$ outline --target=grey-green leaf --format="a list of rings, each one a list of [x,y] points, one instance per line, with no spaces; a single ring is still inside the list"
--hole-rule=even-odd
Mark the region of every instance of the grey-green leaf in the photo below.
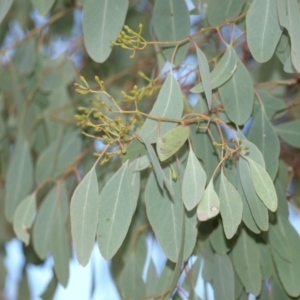
[[[289,144],[297,148],[300,148],[300,130],[299,132],[300,124],[300,120],[293,120],[289,122],[282,123],[276,126],[275,129],[282,139],[288,143]]]
[[[262,2],[259,0],[254,0],[250,7],[246,17],[247,35],[247,41],[251,52],[255,60],[261,63],[268,61],[272,56],[275,50],[281,35],[282,29],[280,26],[277,13],[277,5],[276,0],[266,0]]]
[[[274,212],[277,208],[278,202],[276,191],[272,180],[264,168],[254,161],[250,159],[248,159],[248,161],[250,168],[253,185],[256,192],[259,197],[263,202],[268,209]]]
[[[47,13],[49,12],[55,1],[56,0],[31,0],[32,3],[39,12],[41,15],[46,16]]]
[[[239,194],[233,185],[227,179],[222,170],[220,177],[220,188],[219,192],[220,204],[220,212],[222,217],[223,225],[226,237],[230,239],[234,236],[241,221],[242,217],[243,208],[242,201]]]
[[[256,193],[251,179],[251,175],[249,166],[246,160],[241,157],[238,164],[239,174],[243,190],[245,194],[246,199],[250,208],[252,215],[256,223],[261,230],[266,231],[268,230],[269,222],[268,210]]]
[[[212,284],[214,291],[214,300],[235,300],[234,283],[234,273],[232,265],[230,260],[226,254],[218,255],[220,254],[214,254],[214,262],[213,273],[214,275]]]
[[[153,27],[156,35],[159,41],[178,41],[188,37],[190,33],[190,21],[188,9],[185,1],[177,0],[156,0],[153,10]],[[184,59],[188,51],[189,43],[187,42],[178,47],[174,62],[177,65],[181,63]],[[175,44],[163,47],[163,52],[167,59],[171,62],[175,48]]]
[[[260,109],[254,116],[253,124],[252,125],[248,137],[249,140],[256,145],[263,155],[265,162],[267,171],[272,179],[274,179],[278,170],[278,165],[279,161],[278,159],[280,151],[280,145],[278,137],[264,110]]]
[[[192,210],[198,204],[200,200],[203,195],[206,182],[206,174],[203,169],[201,164],[194,153],[192,149],[190,150],[186,167],[183,178],[182,187],[182,196],[183,202],[187,210]]]
[[[128,0],[87,0],[84,2],[83,13],[83,30],[84,42],[88,53],[93,60],[99,63],[104,62],[109,56],[112,50],[111,40],[112,41],[116,40],[124,24],[128,8],[129,2]]]
[[[33,164],[29,144],[23,137],[20,137],[15,146],[9,165],[6,177],[6,187],[5,210],[5,214],[7,219],[11,222],[13,221],[13,217],[17,206],[29,193],[32,187],[33,183]]]
[[[220,97],[226,113],[230,120],[236,124],[241,125],[245,123],[251,115],[253,106],[254,98],[254,93],[252,80],[250,76],[248,71],[242,62],[237,57],[237,66],[236,70],[231,78],[219,88]]]
[[[148,113],[152,116],[164,118],[180,119],[182,115],[183,109],[183,102],[181,90],[179,85],[173,74],[170,72],[161,89],[159,93],[156,101],[150,113]],[[147,118],[140,131],[139,134],[148,140],[151,144],[156,142],[157,136],[161,136],[165,134],[170,130],[177,126],[177,122],[172,122],[162,121],[158,122],[156,119]]]
[[[211,84],[210,73],[209,67],[207,59],[205,55],[197,45],[196,47],[196,51],[201,79],[203,86],[204,91],[208,105],[209,110],[211,108],[212,90]]]
[[[234,49],[230,45],[226,45],[226,51],[216,66],[211,73],[211,85],[212,89],[214,89],[220,86],[228,80],[229,80],[234,73],[237,67],[237,57]],[[199,83],[191,89],[191,92],[196,93],[200,93],[204,91],[203,83]]]
[[[240,233],[236,243],[232,250],[232,254],[234,267],[240,279],[247,291],[248,291],[256,296],[260,294],[262,282],[262,278],[260,266],[260,260],[259,251],[257,245],[255,241],[252,237],[247,234],[246,230],[242,229]]]
[[[0,23],[2,22],[9,10],[13,2],[13,0],[2,0],[0,4]]]
[[[33,222],[36,211],[36,194],[32,193],[20,202],[16,209],[15,214],[14,212],[13,227],[17,237],[27,245],[29,244],[29,234],[26,230],[30,229]]]
[[[122,244],[127,232],[132,219],[133,203],[133,197],[131,185],[129,178],[128,160],[109,180],[101,191],[99,200],[100,204],[99,209],[99,220],[97,234],[99,248],[102,255],[107,260],[112,258]]]
[[[212,181],[211,179],[205,190],[203,196],[200,201],[197,208],[197,216],[200,221],[205,221],[214,217],[219,214],[220,208],[220,200],[217,194],[214,189],[213,179]]]
[[[71,221],[71,230],[75,251],[79,262],[84,266],[88,263],[94,245],[98,221],[99,207],[99,193],[97,177],[95,166],[93,166],[91,170],[88,172],[80,183],[76,188],[73,194],[70,207]]]

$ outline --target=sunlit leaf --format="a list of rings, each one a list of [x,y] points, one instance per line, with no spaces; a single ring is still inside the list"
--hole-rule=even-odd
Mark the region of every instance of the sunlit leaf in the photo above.
[[[234,73],[237,67],[237,57],[235,51],[231,46],[227,45],[226,46],[226,51],[216,66],[211,73],[210,77],[211,79],[211,85],[212,89],[214,89],[220,86],[228,80],[230,79],[230,78]],[[200,93],[204,91],[203,83],[199,83],[191,89],[191,92],[196,93]]]
[[[88,263],[94,245],[98,221],[99,207],[99,194],[96,170],[94,165],[91,170],[88,172],[80,183],[76,188],[73,194],[70,207],[71,223],[71,229],[74,246],[77,257],[80,263],[84,266]]]
[[[260,109],[254,116],[253,124],[252,125],[248,137],[249,140],[256,145],[263,155],[266,165],[266,169],[270,175],[271,179],[274,179],[278,170],[278,159],[280,150],[280,146],[279,142],[278,137],[272,125],[268,119],[263,109]]]
[[[269,210],[274,211],[277,209],[278,201],[274,185],[270,177],[263,167],[262,167],[257,163],[254,161],[250,159],[248,159],[249,166],[250,168],[253,185],[256,192],[259,197],[263,202]]]
[[[29,241],[29,234],[26,230],[30,229],[33,222],[36,211],[36,195],[37,194],[33,193],[32,194],[28,196],[19,203],[14,214],[13,223],[13,227],[17,237],[27,245],[28,245]]]
[[[20,137],[15,146],[9,165],[7,172],[6,179],[6,187],[5,210],[5,216],[11,223],[13,220],[14,213],[19,203],[29,194],[33,184],[33,164],[29,146],[28,142],[22,137]]]
[[[160,160],[160,161],[164,161],[166,160],[178,151],[183,145],[188,138],[190,133],[190,127],[188,126],[184,126],[180,125],[172,129],[162,136],[158,137],[156,144],[157,153]]]
[[[183,102],[181,90],[179,85],[173,74],[170,72],[161,89],[156,100],[152,109],[149,114],[154,117],[163,118],[180,119],[182,115],[183,109]],[[174,122],[160,121],[159,123],[156,119],[147,118],[140,131],[139,134],[140,135],[148,140],[151,144],[156,142],[158,136],[162,136],[175,127],[178,123]]]
[[[220,211],[222,218],[224,230],[226,235],[227,239],[231,239],[235,234],[240,223],[242,218],[243,205],[240,196],[235,188],[227,179],[222,171],[220,176],[220,188],[219,192],[220,204]]]
[[[156,0],[153,10],[153,27],[156,35],[159,41],[178,41],[188,37],[190,33],[190,21],[188,9],[186,3],[183,1],[161,0]],[[185,43],[177,48],[177,52],[174,58],[175,58],[174,63],[177,65],[181,63],[184,59],[188,51],[189,43]],[[176,46],[173,45],[163,47],[163,52],[167,59],[171,62],[174,52]]]
[[[285,141],[289,144],[297,148],[300,148],[300,130],[299,132],[300,124],[300,120],[293,120],[288,122],[282,123],[276,126],[275,129],[283,140]]]
[[[236,70],[230,79],[223,84],[219,88],[220,97],[226,113],[230,120],[236,124],[241,125],[245,123],[251,115],[253,106],[254,98],[254,93],[252,80],[248,71],[242,62],[236,57],[237,62],[237,66]]]
[[[247,234],[246,230],[241,230],[239,236],[235,245],[232,250],[232,255],[234,267],[239,277],[246,289],[248,291],[256,296],[260,293],[261,289],[262,279],[260,264],[259,250],[255,241],[252,237]]]
[[[34,7],[38,10],[41,15],[45,16],[49,11],[53,5],[55,1],[56,0],[31,0],[32,3]]]
[[[197,216],[200,221],[205,221],[214,217],[219,214],[220,208],[220,200],[217,194],[214,189],[213,180],[211,180],[207,186],[201,199],[198,205],[197,210]]]
[[[82,19],[84,41],[87,51],[91,58],[96,62],[101,63],[105,61],[111,53],[112,49],[111,41],[115,41],[124,24],[128,6],[128,0],[96,0],[98,1],[90,0],[85,0],[83,8],[83,21]]]
[[[212,88],[211,85],[210,72],[208,62],[206,57],[199,47],[196,47],[196,51],[201,79],[203,86],[204,91],[208,105],[208,108],[211,108]]]
[[[99,220],[97,234],[99,248],[102,255],[107,260],[113,257],[121,245],[125,237],[132,219],[133,203],[133,199],[132,190],[129,178],[128,165],[127,161],[109,180],[101,191],[99,200],[100,204],[99,209]]]
[[[196,207],[203,195],[206,183],[206,174],[203,169],[201,164],[194,153],[192,149],[190,149],[187,163],[183,178],[182,187],[182,196],[183,202],[187,210],[191,210]]]
[[[235,299],[234,288],[234,273],[232,265],[230,260],[227,255],[223,254],[222,255],[216,254],[214,256],[214,269],[213,267],[214,273],[213,281],[212,283],[214,291],[214,299],[217,300],[222,300],[224,299],[229,300],[233,300]]]
[[[276,0],[267,0],[262,3],[262,2],[258,0],[254,0],[250,7],[246,17],[247,33],[247,40],[251,53],[257,62],[267,62],[272,56],[274,52],[278,42],[281,35],[282,29],[280,26],[277,13],[277,5]]]

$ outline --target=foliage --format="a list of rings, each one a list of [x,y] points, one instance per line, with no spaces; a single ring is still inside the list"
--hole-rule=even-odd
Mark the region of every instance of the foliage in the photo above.
[[[199,291],[194,288],[199,277],[213,286],[215,299],[246,299],[250,292],[259,299],[294,299],[300,296],[300,238],[289,222],[288,202],[299,211],[300,166],[299,161],[300,136],[299,99],[300,46],[298,35],[300,23],[298,0],[242,0],[235,1],[213,0],[194,1],[170,0],[101,0],[97,1],[41,0],[37,1],[5,0],[0,3],[1,68],[0,73],[0,167],[1,221],[0,230],[2,258],[5,244],[16,235],[25,245],[26,264],[41,264],[50,253],[54,260],[53,278],[42,297],[47,300],[52,297],[58,282],[67,287],[72,244],[80,263],[84,266],[88,263],[96,238],[101,255],[106,259],[112,259],[112,274],[122,299],[142,299],[163,298],[200,299]],[[163,272],[158,274],[152,259],[146,265],[146,237],[158,241],[167,259]],[[27,33],[22,37],[7,45],[8,27],[14,19]],[[69,42],[66,50],[57,55],[51,44],[58,38]],[[74,37],[74,26],[77,12],[82,12],[83,33]],[[31,9],[46,17],[44,25],[35,26],[30,16]],[[142,278],[145,263],[147,276]]]

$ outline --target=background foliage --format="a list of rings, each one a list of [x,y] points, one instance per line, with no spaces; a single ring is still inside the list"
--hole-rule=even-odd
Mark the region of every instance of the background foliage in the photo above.
[[[79,0],[2,0],[0,4],[0,41],[1,45],[0,94],[0,176],[1,210],[0,227],[1,259],[5,257],[4,245],[16,235],[23,243],[27,264],[41,264],[50,253],[54,261],[53,278],[41,298],[51,299],[58,283],[67,287],[72,244],[79,262],[84,266],[88,263],[96,239],[101,255],[107,260],[112,259],[111,272],[122,299],[150,299],[154,298],[201,299],[194,288],[199,276],[212,285],[215,299],[247,299],[250,293],[258,299],[298,299],[300,294],[300,238],[289,222],[289,206],[299,209],[299,177],[300,121],[299,117],[300,25],[299,4],[297,0],[250,0],[246,1],[202,0],[186,1],[180,0]],[[157,240],[167,259],[162,273],[158,274],[152,257],[146,264],[147,251],[146,241],[150,236]],[[5,285],[5,269],[1,263],[0,287]],[[20,27],[24,35],[14,37],[13,24]],[[65,48],[58,51],[53,45],[58,39]],[[46,16],[42,24],[37,24],[37,14]],[[82,25],[81,35],[74,28]],[[82,13],[82,23],[75,17]]]

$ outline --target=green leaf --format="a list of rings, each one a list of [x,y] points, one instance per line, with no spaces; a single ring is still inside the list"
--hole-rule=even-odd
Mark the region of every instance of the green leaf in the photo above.
[[[280,26],[277,13],[277,7],[276,0],[267,0],[262,3],[262,2],[258,0],[254,0],[250,7],[246,17],[247,35],[247,41],[251,52],[255,60],[261,63],[269,60],[272,56],[275,50],[281,35],[282,29]]]
[[[219,220],[218,224],[212,233],[211,233],[209,238],[212,246],[216,253],[221,254],[226,254],[230,249],[229,243],[224,234],[223,225],[222,227],[222,222]]]
[[[158,156],[160,160],[161,161],[165,161],[177,152],[178,152],[180,148],[181,148],[188,138],[190,134],[190,128],[191,127],[187,126],[180,125],[172,129],[162,136],[161,136],[157,138],[156,147]]]
[[[41,299],[45,300],[49,300],[53,299],[57,288],[57,282],[58,284],[56,277],[53,275],[52,279],[51,279],[46,288],[44,292],[40,295]]]
[[[119,0],[85,0],[83,8],[83,20],[82,18],[83,28],[84,43],[90,57],[96,62],[101,63],[105,61],[109,56],[112,50],[111,40],[112,41],[116,40],[124,24],[129,4],[127,0],[117,1]]]
[[[6,177],[6,185],[5,210],[5,215],[8,220],[12,223],[15,211],[18,205],[29,193],[33,185],[33,164],[29,144],[24,138],[20,136],[20,139],[18,139],[14,150],[11,158],[9,164]]]
[[[207,59],[205,55],[197,45],[196,47],[196,52],[198,61],[199,69],[204,90],[209,109],[211,108],[212,90],[211,84],[210,73],[209,67]]]
[[[219,214],[220,206],[220,200],[217,194],[214,189],[214,187],[213,180],[211,179],[204,192],[203,196],[200,201],[197,208],[197,216],[200,221],[205,221],[214,217]]]
[[[69,165],[73,163],[76,157],[80,154],[81,150],[81,138],[79,137],[77,132],[68,132],[63,137],[59,137],[44,150],[38,158],[36,166],[36,171],[35,175],[36,181],[39,184],[46,179],[52,178],[56,178],[63,174]],[[52,163],[51,167],[49,167],[49,161],[53,162]]]
[[[131,159],[141,156],[147,153],[147,150],[145,146],[142,142],[137,139],[135,139],[129,143],[126,150],[127,151],[125,155],[123,157],[124,160]]]
[[[212,0],[208,2],[207,15],[207,17],[208,21],[211,26],[216,26],[225,22],[239,15],[243,6],[245,2],[244,0],[222,1],[224,0]]]
[[[267,231],[269,226],[269,220],[268,211],[266,207],[260,199],[256,193],[252,182],[250,170],[249,166],[246,160],[241,157],[238,164],[239,174],[244,193],[254,219],[259,228],[264,231]]]
[[[190,33],[190,21],[188,9],[185,1],[175,0],[156,0],[153,10],[153,27],[156,35],[159,41],[178,41],[188,37]],[[184,59],[188,51],[189,43],[186,42],[178,47],[174,62],[175,65],[179,65]],[[172,45],[163,47],[163,52],[166,57],[170,61],[172,61],[172,57],[175,49],[175,45]]]
[[[254,117],[253,123],[250,129],[248,139],[256,145],[263,155],[265,162],[267,171],[272,179],[274,179],[278,170],[278,160],[280,149],[280,144],[276,133],[272,125],[268,119],[264,110],[260,109]]]
[[[213,173],[219,162],[218,155],[216,148],[212,145],[212,140],[207,131],[202,129],[197,129],[197,124],[192,124],[191,127],[191,135],[190,133],[193,149],[197,157],[202,160],[204,170],[205,170],[208,179],[210,179]],[[211,124],[209,128],[211,133],[214,138],[218,143],[218,130],[215,124]]]
[[[219,192],[220,204],[220,212],[222,217],[224,230],[226,235],[227,239],[231,239],[235,234],[240,223],[242,218],[243,207],[241,198],[239,194],[235,188],[227,179],[221,170],[220,181],[220,188]]]
[[[285,3],[287,10],[288,19],[286,24],[285,25],[289,33],[289,35],[291,39],[291,56],[293,65],[297,71],[298,72],[300,72],[300,54],[299,56],[300,48],[300,41],[298,37],[298,33],[297,28],[299,28],[300,26],[300,15],[298,1],[296,0],[286,0]]]
[[[34,249],[40,259],[45,259],[47,255],[50,250],[50,243],[55,226],[58,217],[63,219],[65,224],[68,218],[69,206],[69,197],[66,188],[64,184],[53,187],[46,196],[41,205],[37,214],[36,219],[34,223],[32,235]]]
[[[99,220],[97,233],[99,249],[103,257],[108,260],[112,258],[122,244],[130,225],[133,213],[133,199],[132,190],[129,178],[128,160],[109,180],[101,191],[99,200],[100,204],[99,211]]]
[[[256,145],[245,139],[241,139],[242,143],[241,146],[242,148],[241,153],[247,158],[249,158],[253,160],[265,168],[265,162],[262,154],[258,148],[257,149]]]
[[[59,282],[65,287],[67,286],[69,277],[69,261],[72,254],[70,241],[69,243],[68,233],[65,227],[64,221],[61,215],[58,212],[55,223],[54,222],[50,243],[50,250],[53,257],[54,263],[54,268],[56,276]]]
[[[182,196],[183,202],[187,210],[191,210],[196,207],[203,195],[206,183],[206,174],[202,167],[201,163],[199,162],[191,147],[189,154],[187,163],[183,178],[182,187]]]
[[[277,209],[278,201],[274,185],[270,177],[263,167],[262,167],[257,163],[254,161],[250,159],[248,159],[249,166],[250,168],[253,185],[256,192],[259,197],[263,202],[268,209],[274,212]]]
[[[138,200],[140,193],[140,181],[141,181],[139,169],[140,157],[137,158],[129,163],[129,167],[130,181],[132,190],[133,200],[133,214],[135,211],[137,206]]]
[[[214,275],[212,285],[213,285],[214,293],[214,299],[217,300],[233,300],[235,299],[234,286],[234,273],[231,262],[227,255],[223,254],[222,255],[216,254],[214,256],[214,266],[213,270]]]
[[[178,178],[176,182],[172,181],[173,187],[175,193],[173,199],[170,196],[166,191],[160,189],[153,172],[149,176],[145,191],[145,199],[148,218],[157,239],[165,254],[171,261],[176,262],[178,258],[181,243],[180,238],[182,223],[182,214],[185,214],[185,235],[183,259],[187,259],[191,254],[195,245],[197,233],[195,215],[191,212],[185,213],[181,198],[180,182]],[[171,178],[171,172],[167,169],[166,171],[168,175],[167,178]],[[174,163],[172,167],[176,167]]]
[[[133,252],[132,254],[126,263],[126,264],[121,274],[120,281],[121,293],[122,299],[142,299],[146,294],[146,287],[144,282],[142,278],[142,272],[137,260],[137,259]]]
[[[260,260],[259,251],[256,243],[251,236],[247,234],[246,230],[241,230],[239,236],[235,245],[232,250],[232,255],[234,267],[240,279],[247,291],[248,291],[256,296],[258,296],[260,293],[262,285],[262,278],[260,266]]]
[[[161,89],[158,95],[158,97],[149,115],[154,116],[160,118],[165,118],[180,119],[182,115],[183,109],[183,102],[181,90],[179,85],[177,81],[171,72],[170,72]],[[177,123],[175,122],[159,121],[149,118],[147,118],[140,131],[139,134],[140,135],[148,140],[151,144],[156,142],[158,135],[162,136],[175,127],[176,127]]]
[[[71,223],[71,229],[74,246],[77,257],[80,263],[84,266],[89,262],[90,256],[94,245],[98,221],[99,207],[99,194],[97,176],[94,165],[91,170],[88,172],[80,183],[76,188],[73,194],[70,207]]]
[[[228,80],[229,80],[234,73],[237,67],[237,56],[234,49],[230,46],[226,44],[226,51],[225,53],[220,60],[217,65],[211,73],[210,77],[211,79],[211,85],[212,89],[213,89],[217,88],[223,84]],[[203,83],[199,83],[190,90],[191,92],[196,93],[200,93],[204,91]]]
[[[262,275],[262,280],[265,280],[271,278],[274,271],[272,258],[271,251],[271,250],[268,244],[262,243],[258,243],[256,244],[259,250],[260,258],[261,271]]]
[[[2,0],[0,4],[0,23],[1,23],[7,14],[13,2],[13,0]]]
[[[148,155],[152,164],[158,183],[161,189],[163,189],[163,185],[165,182],[165,185],[171,195],[173,195],[174,194],[172,186],[170,182],[165,175],[161,167],[153,148],[146,138],[141,138],[143,141],[147,149],[148,153]]]
[[[55,2],[55,0],[31,0],[32,4],[39,12],[42,16],[46,16],[46,15],[50,10]]]
[[[293,120],[288,122],[282,123],[276,126],[275,129],[282,139],[286,142],[294,147],[299,148],[300,148],[300,130],[299,132],[300,124],[300,120]]]
[[[219,87],[220,98],[223,105],[226,113],[230,120],[235,123],[239,125],[243,124],[248,120],[251,115],[253,106],[254,98],[254,93],[252,80],[250,76],[248,71],[242,62],[237,58],[237,66],[236,70],[231,78],[225,83]]]
[[[300,294],[300,284],[299,286],[300,278],[300,263],[299,258],[300,240],[298,234],[288,221],[283,219],[279,216],[277,216],[277,221],[282,223],[285,228],[285,235],[287,242],[284,246],[287,248],[291,255],[291,260],[288,261],[282,257],[281,253],[279,254],[278,252],[273,250],[276,245],[272,245],[272,252],[278,276],[287,294],[292,297],[298,297]]]
[[[29,234],[26,230],[30,229],[33,222],[36,211],[36,195],[37,194],[33,193],[32,194],[28,196],[20,202],[16,209],[13,220],[13,227],[17,237],[22,241],[24,242],[26,246],[29,244]]]

